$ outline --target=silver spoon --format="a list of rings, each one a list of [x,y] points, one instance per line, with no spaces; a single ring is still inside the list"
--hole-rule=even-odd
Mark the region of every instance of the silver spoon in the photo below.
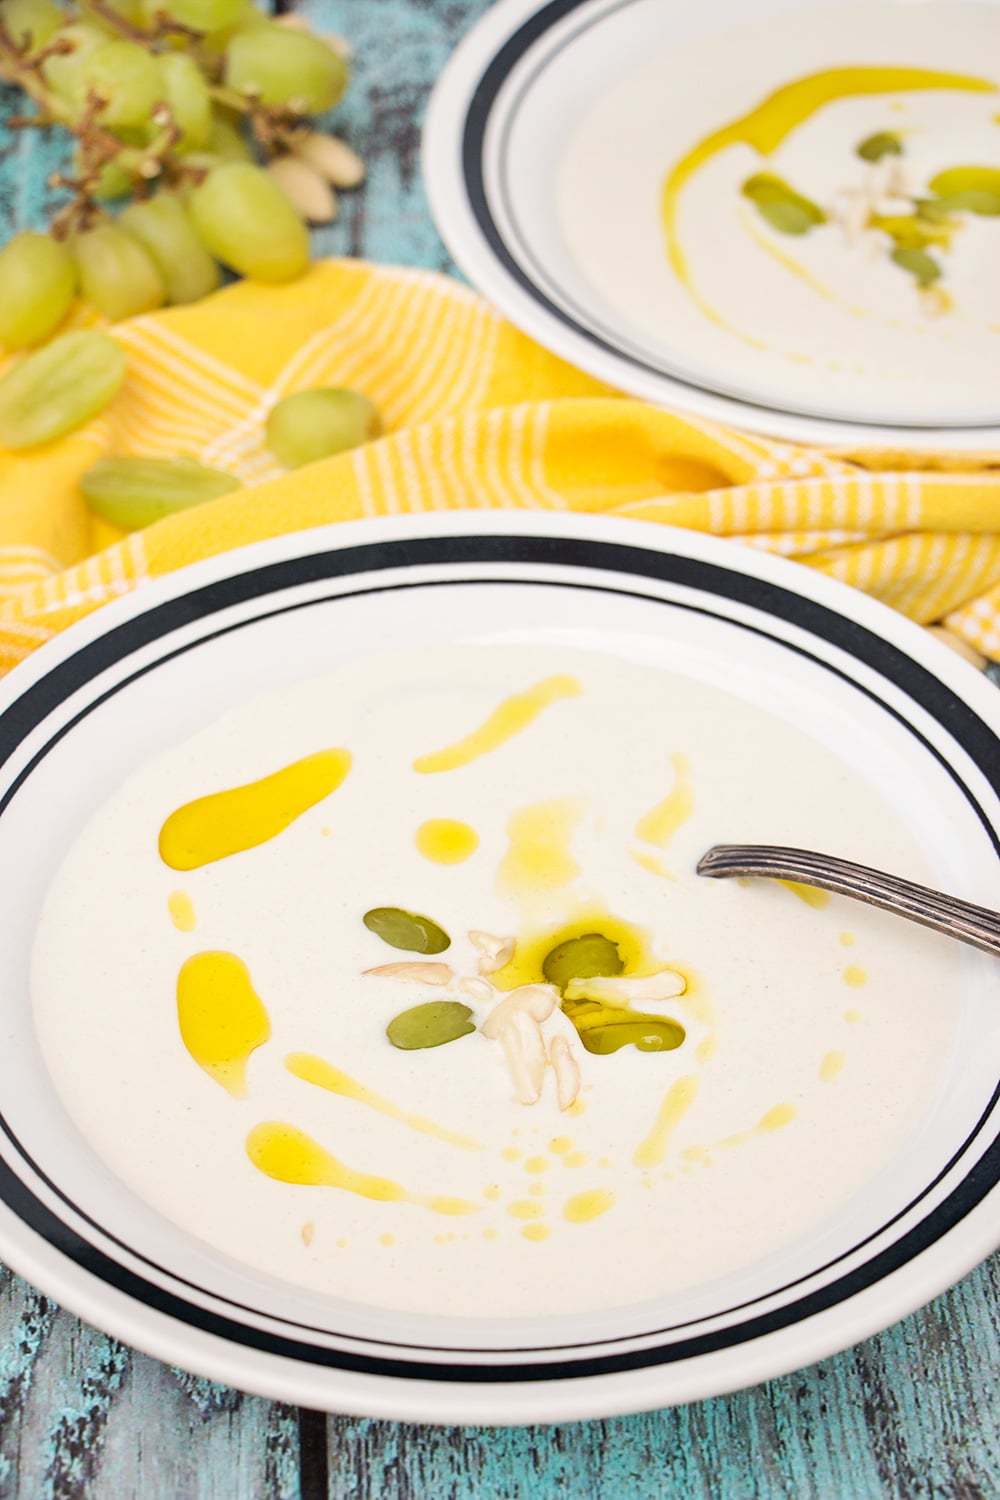
[[[696,873],[710,877],[763,876],[818,887],[880,907],[1000,957],[1000,913],[869,867],[826,855],[794,848],[762,845],[715,845],[699,860]]]

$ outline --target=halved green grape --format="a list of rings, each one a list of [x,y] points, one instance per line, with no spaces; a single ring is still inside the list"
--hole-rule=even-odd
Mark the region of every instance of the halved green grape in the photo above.
[[[928,185],[941,201],[943,206],[952,211],[966,211],[988,216],[1000,215],[1000,169],[993,167],[958,167],[939,172]]]
[[[603,934],[594,932],[570,938],[556,945],[546,956],[542,964],[542,972],[546,981],[563,990],[572,979],[585,979],[597,977],[611,977],[621,974],[625,966],[617,944]]]
[[[59,40],[70,45],[72,50],[50,56],[42,65],[41,70],[44,81],[66,104],[75,100],[77,79],[90,54],[108,40],[106,32],[93,25],[78,23],[60,28]]]
[[[368,911],[363,918],[365,926],[390,946],[401,950],[426,954],[436,954],[444,951],[450,946],[451,940],[447,933],[429,917],[397,908],[376,908]]]
[[[82,112],[92,94],[104,101],[99,116],[102,124],[112,127],[131,127],[146,123],[163,92],[160,69],[155,58],[141,44],[123,39],[105,40],[86,55],[74,76],[71,91],[71,101],[78,112]]]
[[[229,27],[238,21],[244,11],[244,0],[142,0],[143,8],[148,20],[153,20],[158,12],[163,12],[172,19],[190,28],[207,33]]]
[[[280,400],[268,416],[266,431],[267,446],[285,467],[292,469],[355,447],[378,436],[382,429],[378,410],[368,398],[359,392],[344,387],[299,392]]]
[[[922,249],[905,246],[897,246],[891,253],[892,261],[913,276],[919,288],[924,289],[929,287],[939,280],[943,274],[941,266],[932,256]]]
[[[594,1055],[608,1055],[632,1044],[641,1052],[655,1052],[675,1049],[684,1043],[686,1035],[684,1027],[673,1019],[606,1005],[599,1002],[585,1001],[563,1001],[563,1010],[578,1032],[585,1050]]]
[[[66,19],[54,0],[5,0],[0,15],[8,36],[20,47],[28,47],[34,52],[46,45]]]
[[[233,124],[216,114],[212,119],[209,134],[205,144],[205,150],[221,160],[232,160],[253,161],[253,152],[247,139]]]
[[[0,342],[9,349],[19,349],[42,342],[57,328],[69,311],[76,293],[77,279],[75,264],[67,246],[42,234],[23,231],[15,236],[0,252]]]
[[[184,52],[164,53],[158,60],[162,84],[161,99],[170,110],[174,123],[183,132],[177,149],[184,151],[200,149],[207,144],[213,123],[211,98],[207,81],[194,59]]]
[[[0,446],[17,451],[46,444],[83,425],[109,405],[124,381],[126,365],[124,353],[109,335],[93,330],[80,330],[60,335],[45,347],[26,356],[0,379]]]
[[[81,477],[80,488],[91,509],[104,520],[128,530],[140,529],[179,511],[203,504],[240,488],[240,481],[228,474],[208,467],[187,456],[166,459],[121,456],[99,460]]]
[[[436,1047],[450,1042],[476,1031],[476,1025],[471,1020],[471,1008],[458,1002],[443,1000],[417,1005],[396,1016],[387,1026],[386,1035],[393,1046],[402,1050],[415,1050]]]
[[[164,283],[168,303],[185,304],[201,299],[217,288],[220,278],[219,268],[199,239],[181,201],[173,193],[161,192],[153,198],[130,205],[120,215],[119,224],[143,246],[155,263]]]
[[[191,193],[187,203],[194,226],[210,253],[239,273],[266,282],[285,282],[302,274],[309,265],[309,245],[307,229],[281,190],[261,169],[249,163],[234,161],[218,165]]]
[[[801,235],[826,221],[826,215],[820,207],[800,194],[780,177],[769,173],[759,173],[752,176],[743,183],[741,191],[755,206],[760,214],[774,228],[785,234]]]
[[[156,264],[143,245],[115,223],[106,222],[76,236],[73,246],[79,272],[81,290],[84,298],[111,320],[116,321],[153,310],[163,305],[166,299],[166,287]]]
[[[865,161],[876,162],[890,155],[899,156],[903,154],[903,145],[901,137],[894,132],[884,131],[875,133],[862,140],[856,148],[856,154]]]
[[[225,76],[227,86],[240,92],[253,93],[266,105],[295,105],[302,113],[317,114],[330,109],[339,101],[346,89],[350,72],[348,62],[320,39],[305,32],[270,24],[238,31],[226,51]]]

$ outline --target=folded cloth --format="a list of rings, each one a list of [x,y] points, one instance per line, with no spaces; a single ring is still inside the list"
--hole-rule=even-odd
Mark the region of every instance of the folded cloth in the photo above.
[[[0,670],[7,670],[51,636],[102,604],[192,561],[259,539],[340,520],[451,509],[541,509],[631,518],[700,530],[783,555],[865,590],[922,623],[940,622],[983,654],[1000,660],[1000,455],[916,462],[905,455],[837,455],[737,433],[623,397],[539,348],[460,284],[434,274],[344,260],[318,263],[303,279],[281,288],[238,282],[199,304],[133,319],[112,330],[128,354],[129,378],[111,408],[83,429],[34,453],[0,454]],[[77,488],[80,474],[109,452],[165,456],[187,453],[240,478],[243,489],[127,536],[92,517]],[[380,407],[388,435],[359,449],[285,474],[263,444],[264,421],[275,400],[298,390],[335,385],[358,387]]]

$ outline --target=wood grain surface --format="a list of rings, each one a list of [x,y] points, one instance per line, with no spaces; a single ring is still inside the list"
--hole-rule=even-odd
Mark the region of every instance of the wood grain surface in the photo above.
[[[169,1369],[85,1326],[8,1272],[0,1273],[0,1500],[430,1500],[810,1500],[993,1500],[1000,1495],[1000,1257],[995,1257],[922,1312],[837,1358],[742,1393],[683,1408],[606,1422],[505,1430],[416,1427],[322,1416],[272,1403]],[[318,28],[343,33],[356,47],[355,79],[336,124],[369,163],[369,182],[359,194],[345,195],[340,222],[316,235],[317,251],[453,270],[429,217],[419,173],[419,130],[428,93],[455,41],[487,7],[487,0],[314,0],[300,7]],[[0,238],[45,221],[47,175],[63,162],[58,142],[36,132],[0,133]],[[11,90],[0,91],[2,113],[14,105]]]

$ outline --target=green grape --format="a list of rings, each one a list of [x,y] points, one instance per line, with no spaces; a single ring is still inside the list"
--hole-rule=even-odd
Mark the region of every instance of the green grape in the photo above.
[[[134,25],[141,25],[144,19],[142,7],[139,0],[104,0],[104,7],[113,11],[124,20]],[[81,13],[86,17],[113,35],[119,35],[106,25],[103,19],[86,0],[82,0],[80,7]]]
[[[170,109],[174,122],[182,132],[179,149],[183,151],[200,149],[208,142],[213,120],[210,94],[207,82],[196,62],[184,52],[165,53],[158,59],[162,83],[161,99]]]
[[[304,273],[309,263],[309,245],[306,227],[280,189],[261,169],[249,163],[236,161],[219,164],[191,193],[187,203],[195,229],[211,254],[239,273],[266,282],[286,282]]]
[[[162,12],[181,24],[204,33],[210,33],[228,28],[238,21],[244,11],[244,0],[143,0],[143,8],[149,20],[153,19],[157,12]]]
[[[70,309],[76,293],[77,277],[72,255],[66,246],[44,235],[25,231],[18,234],[0,251],[0,341],[9,349],[23,348],[40,342],[47,338],[63,320]]]
[[[99,460],[81,477],[80,488],[91,509],[104,520],[128,530],[140,529],[170,515],[220,497],[240,488],[240,481],[228,474],[208,467],[187,456],[168,459],[123,456]]]
[[[129,196],[135,184],[135,178],[113,159],[100,169],[98,180],[94,192],[96,197],[103,201],[115,201]],[[82,158],[79,150],[75,150],[72,157],[74,173],[79,176],[83,168]]]
[[[233,125],[217,114],[213,118],[205,150],[221,160],[236,160],[253,161],[253,154],[250,146],[245,136]]]
[[[31,50],[37,50],[45,45],[54,35],[65,19],[63,14],[53,0],[5,0],[0,15],[8,35],[19,47],[29,46]]]
[[[75,237],[74,245],[82,293],[85,299],[112,321],[118,321],[161,307],[166,299],[166,287],[156,264],[143,245],[115,223],[105,222]]]
[[[43,348],[28,355],[0,379],[0,446],[15,450],[36,447],[56,439],[81,426],[104,409],[116,395],[125,377],[125,355],[111,337],[93,330],[81,330],[61,335]]]
[[[119,221],[121,227],[144,247],[157,266],[166,289],[167,300],[174,305],[193,302],[215,290],[220,278],[218,267],[199,239],[180,199],[172,193],[163,192],[148,200],[131,205],[122,212]]]
[[[285,467],[292,469],[355,447],[378,436],[382,430],[378,410],[367,397],[356,391],[344,388],[299,391],[275,404],[267,420],[266,439],[268,447]]]
[[[90,54],[107,41],[107,34],[94,25],[78,23],[62,27],[59,33],[60,40],[72,44],[72,50],[62,54],[54,54],[43,63],[41,70],[44,81],[64,102],[74,101],[78,77]]]
[[[147,122],[163,92],[160,69],[155,58],[140,44],[122,39],[104,41],[84,57],[73,79],[71,101],[81,114],[92,92],[105,101],[100,111],[100,123],[112,127],[139,126]]]
[[[255,93],[265,105],[296,105],[303,113],[318,114],[331,108],[343,97],[349,78],[349,67],[345,59],[318,38],[304,32],[269,24],[237,32],[226,52],[225,79],[229,87],[243,93]]]

